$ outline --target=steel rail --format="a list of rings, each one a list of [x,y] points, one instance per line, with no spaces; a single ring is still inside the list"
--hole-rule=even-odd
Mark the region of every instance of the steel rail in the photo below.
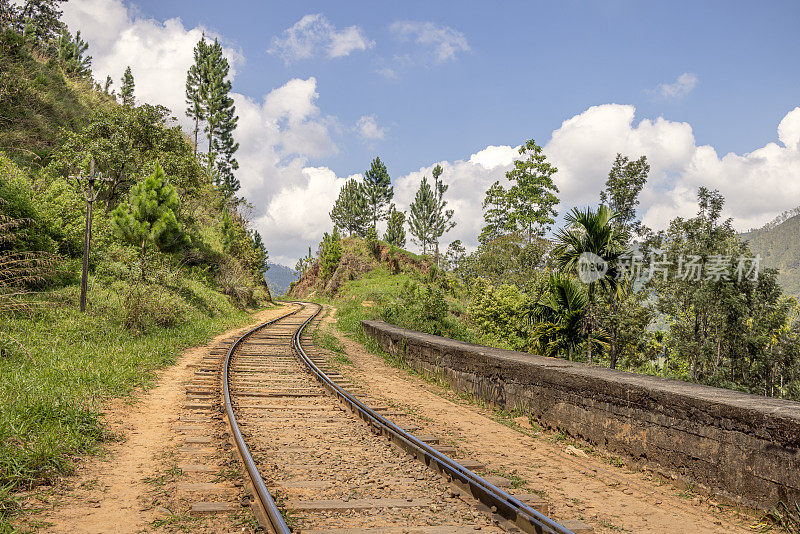
[[[235,443],[244,464],[259,503],[264,511],[272,529],[275,534],[287,534],[291,533],[260,474],[250,451],[245,442],[234,414],[231,399],[229,383],[229,369],[233,354],[241,343],[254,333],[281,320],[297,313],[306,307],[297,302],[298,308],[290,312],[250,329],[238,338],[231,346],[227,352],[223,366],[223,376],[222,380],[225,409]]]
[[[293,337],[294,348],[307,367],[328,390],[348,405],[363,420],[375,430],[383,434],[429,466],[437,469],[470,493],[492,511],[503,517],[525,532],[540,534],[575,534],[570,530],[557,523],[464,467],[454,460],[405,431],[367,406],[333,382],[308,356],[302,347],[301,338],[303,331],[320,312],[323,306],[314,304],[318,309],[296,331]]]

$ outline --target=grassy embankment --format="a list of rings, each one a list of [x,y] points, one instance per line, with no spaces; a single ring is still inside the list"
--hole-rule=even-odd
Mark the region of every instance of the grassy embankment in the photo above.
[[[13,515],[19,511],[18,491],[42,484],[50,484],[60,475],[69,473],[78,455],[96,452],[99,443],[117,438],[105,427],[103,407],[112,398],[125,396],[153,385],[157,370],[174,363],[181,349],[204,343],[216,334],[247,322],[251,314],[234,306],[230,299],[197,283],[188,281],[185,288],[193,290],[192,305],[184,301],[179,323],[172,326],[153,325],[137,332],[126,325],[129,314],[115,289],[94,288],[94,307],[86,315],[77,311],[78,287],[72,286],[47,293],[32,314],[0,317],[0,331],[16,340],[24,349],[14,343],[6,343],[0,363],[0,394],[5,399],[0,408],[0,532],[11,530]]]

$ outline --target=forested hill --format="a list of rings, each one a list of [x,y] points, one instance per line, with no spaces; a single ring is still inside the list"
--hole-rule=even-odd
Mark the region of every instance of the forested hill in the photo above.
[[[787,293],[800,297],[800,239],[800,213],[774,224],[769,224],[762,228],[750,231],[742,235],[743,239],[747,241],[753,253],[760,254],[765,266],[778,269],[778,281]]]
[[[269,263],[269,268],[265,275],[266,281],[271,293],[276,296],[282,296],[287,292],[291,284],[297,279],[297,275],[294,270],[281,264]]]

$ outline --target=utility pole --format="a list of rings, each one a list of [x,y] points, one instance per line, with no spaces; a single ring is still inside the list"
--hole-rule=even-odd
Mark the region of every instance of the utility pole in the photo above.
[[[97,197],[97,193],[94,187],[96,181],[107,181],[103,178],[101,173],[95,173],[95,163],[93,157],[90,163],[90,169],[89,176],[85,177],[78,176],[74,177],[78,180],[86,180],[89,188],[83,191],[87,202],[87,209],[85,231],[84,249],[81,284],[80,311],[85,312],[86,308],[89,258],[92,224],[92,220],[93,204]]]

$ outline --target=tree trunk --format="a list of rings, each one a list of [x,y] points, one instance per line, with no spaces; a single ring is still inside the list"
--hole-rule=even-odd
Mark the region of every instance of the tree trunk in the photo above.
[[[196,157],[197,153],[198,138],[199,124],[199,118],[196,114],[195,118],[194,137],[194,154]]]
[[[145,268],[146,240],[143,239],[141,247],[140,259],[141,279],[143,281],[145,281]]]

